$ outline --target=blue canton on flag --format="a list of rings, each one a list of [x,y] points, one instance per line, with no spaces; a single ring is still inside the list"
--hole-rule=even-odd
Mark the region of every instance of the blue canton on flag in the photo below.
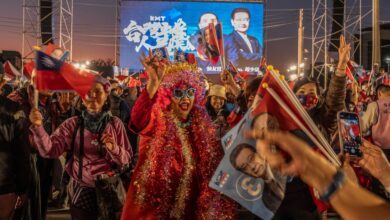
[[[45,70],[59,72],[60,69],[62,65],[62,62],[48,55],[43,52],[39,51],[37,51],[36,66],[37,70]]]

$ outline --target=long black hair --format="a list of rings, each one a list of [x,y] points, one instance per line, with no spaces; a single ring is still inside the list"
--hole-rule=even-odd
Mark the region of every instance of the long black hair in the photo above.
[[[208,95],[206,104],[205,106],[207,111],[209,115],[213,121],[218,118],[218,114],[222,114],[224,117],[226,119],[230,113],[228,110],[227,106],[227,102],[228,101],[224,100],[224,104],[220,111],[218,112],[215,111],[211,104],[211,96],[209,96]]]

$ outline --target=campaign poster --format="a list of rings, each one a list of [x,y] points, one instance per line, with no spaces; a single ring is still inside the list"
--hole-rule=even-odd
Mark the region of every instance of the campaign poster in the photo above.
[[[221,58],[215,65],[203,57],[198,55],[201,46],[201,35],[200,30],[205,27],[210,23],[218,24],[222,25],[224,52],[223,56],[227,63],[231,62],[241,71],[245,71],[249,73],[258,74],[259,66],[263,52],[263,29],[264,7],[263,2],[224,2],[170,1],[122,1],[121,12],[120,37],[120,64],[121,68],[141,69],[143,68],[138,59],[142,52],[147,52],[151,49],[166,47],[172,61],[175,50],[195,54],[198,67],[202,69],[205,74],[218,74],[222,71],[221,62]]]
[[[265,220],[272,219],[275,213],[279,207],[284,197],[287,177],[281,175],[278,171],[271,169],[265,160],[261,156],[254,157],[254,152],[256,148],[256,141],[253,139],[249,139],[244,136],[245,131],[249,130],[253,126],[254,121],[249,110],[244,118],[222,138],[222,145],[225,151],[225,155],[213,176],[209,184],[210,187],[221,192],[231,198],[256,215]],[[259,122],[268,124],[268,121],[258,117]]]

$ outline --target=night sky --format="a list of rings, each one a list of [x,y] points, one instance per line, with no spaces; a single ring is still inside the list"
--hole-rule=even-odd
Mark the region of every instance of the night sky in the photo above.
[[[266,19],[265,38],[266,54],[269,62],[283,71],[296,62],[298,17],[298,8],[304,8],[305,44],[306,49],[311,50],[311,0],[269,0],[266,5]],[[98,58],[114,58],[114,44],[115,4],[115,0],[74,0],[74,35],[73,42],[74,46],[73,53],[75,60],[88,60]],[[22,35],[22,0],[0,0],[1,5],[0,10],[0,50],[17,50],[21,51]],[[385,12],[390,9],[390,1],[381,0],[381,22],[390,21],[390,14]],[[369,10],[371,5],[371,0],[362,0],[365,11]],[[369,25],[371,21],[371,15],[364,19],[365,25]],[[310,59],[311,55],[308,53],[304,56]]]

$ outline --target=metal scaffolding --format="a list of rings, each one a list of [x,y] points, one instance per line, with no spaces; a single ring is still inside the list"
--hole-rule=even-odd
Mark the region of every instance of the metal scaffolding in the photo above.
[[[312,3],[312,54],[311,52],[312,58],[312,65],[311,76],[314,77],[316,72],[319,78],[320,75],[324,75],[326,80],[328,73],[328,46],[329,40],[328,31],[329,27],[327,23],[328,21],[328,15],[327,0],[313,0]],[[326,88],[326,82],[324,87]]]
[[[65,50],[69,50],[69,59],[72,60],[73,42],[73,0],[59,0],[60,23],[59,26],[60,26],[59,31],[59,46]]]
[[[22,7],[23,12],[22,17],[23,15],[22,28],[22,59],[24,60],[33,59],[34,55],[33,51],[33,47],[36,46],[41,45],[41,34],[40,21],[41,23],[40,14],[40,0],[23,0]]]
[[[340,34],[337,32],[332,33],[332,24],[336,24],[342,27],[342,32],[347,42],[351,44],[352,48],[351,54],[351,58],[355,57],[355,53],[358,53],[360,58],[357,62],[362,63],[361,58],[362,51],[361,40],[362,20],[368,16],[371,10],[362,15],[362,0],[341,0],[344,4],[344,22],[342,25],[333,19],[333,15],[328,6],[332,1],[330,0],[312,0],[312,7],[312,65],[311,76],[317,78],[324,77],[324,82],[323,86],[326,90],[328,79],[328,74],[331,68],[334,68],[334,60],[337,59],[337,51],[333,55],[329,50],[330,45],[336,48],[340,45],[334,45],[330,38],[336,34]]]
[[[34,58],[34,46],[41,46],[46,44],[51,41],[55,42],[57,38],[59,46],[66,50],[69,50],[70,54],[70,59],[72,59],[73,18],[73,0],[52,0],[52,9],[49,14],[41,18],[41,0],[23,0],[22,7],[23,12],[22,25],[22,57],[24,61],[31,60]],[[45,42],[41,42],[42,38],[41,21],[52,18],[52,37]],[[59,29],[55,27],[59,24]],[[57,34],[55,31],[59,30]],[[56,20],[60,22],[55,22]]]

